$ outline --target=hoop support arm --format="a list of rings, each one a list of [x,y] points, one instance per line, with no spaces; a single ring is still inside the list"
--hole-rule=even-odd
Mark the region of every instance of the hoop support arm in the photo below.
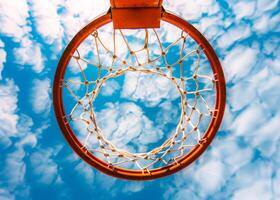
[[[161,3],[162,5],[162,0],[139,0],[135,1],[127,0],[110,0],[111,6],[113,25],[115,29],[123,29],[146,28],[160,28],[161,10],[162,10]]]

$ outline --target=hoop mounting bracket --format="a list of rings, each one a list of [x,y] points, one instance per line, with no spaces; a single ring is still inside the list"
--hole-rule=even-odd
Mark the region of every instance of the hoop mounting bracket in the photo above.
[[[114,29],[127,29],[146,28],[159,28],[160,26],[161,10],[161,8],[112,8],[112,16]]]
[[[113,25],[115,29],[119,29],[154,28],[159,28],[160,26],[161,13],[162,7],[161,8],[162,0],[140,0],[136,1],[126,0],[110,0],[111,4],[111,9],[112,15]]]

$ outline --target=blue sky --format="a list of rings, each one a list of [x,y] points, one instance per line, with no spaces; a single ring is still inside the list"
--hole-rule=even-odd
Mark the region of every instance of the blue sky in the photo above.
[[[280,101],[279,87],[280,83],[279,12],[279,0],[256,0],[232,1],[220,0],[176,1],[165,2],[165,8],[177,14],[195,25],[208,39],[216,51],[222,63],[227,83],[227,107],[222,125],[210,148],[195,163],[178,173],[159,180],[142,182],[124,181],[107,176],[88,166],[75,155],[65,141],[56,122],[52,105],[52,83],[58,60],[64,48],[78,30],[109,7],[109,1],[85,0],[60,0],[56,1],[42,0],[0,0],[0,152],[0,199],[77,199],[83,197],[91,199],[141,199],[145,198],[166,199],[280,199],[278,187],[280,183],[279,157],[280,151],[280,110],[278,105]],[[141,118],[146,124],[153,123],[153,127],[141,127],[141,130],[156,130],[162,124],[162,120],[150,120],[155,112],[160,112],[155,116],[166,116],[167,121],[179,115],[175,111],[169,115],[160,113],[171,102],[166,100],[169,93],[157,93],[152,106],[143,104],[147,118]],[[121,93],[125,85],[113,83],[102,91],[115,97],[119,95],[111,92],[110,86]],[[134,99],[122,100],[140,105],[143,99],[149,102],[149,98],[140,92]],[[103,97],[112,103],[117,102],[116,98]],[[114,111],[122,117],[121,109],[114,107]],[[170,129],[175,128],[173,123],[161,128]],[[175,96],[169,107],[177,104]],[[150,89],[143,82],[142,87]],[[126,81],[134,79],[126,76]],[[120,78],[118,82],[126,82]],[[107,110],[103,110],[104,117]]]

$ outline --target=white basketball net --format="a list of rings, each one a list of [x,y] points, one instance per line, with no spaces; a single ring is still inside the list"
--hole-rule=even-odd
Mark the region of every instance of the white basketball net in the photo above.
[[[77,122],[87,130],[87,135],[81,140],[84,149],[108,163],[108,165],[115,167],[123,167],[131,169],[139,169],[148,172],[152,169],[168,165],[175,162],[190,151],[194,146],[202,144],[204,134],[207,129],[209,124],[213,117],[215,98],[215,79],[207,59],[199,45],[186,33],[180,30],[179,36],[171,42],[164,42],[166,36],[162,29],[147,29],[139,30],[133,35],[126,35],[126,30],[101,30],[92,32],[87,39],[90,48],[82,48],[83,43],[76,51],[72,58],[71,62],[79,71],[83,80],[77,81],[69,79],[64,81],[63,85],[76,102],[68,116],[68,120]],[[164,133],[171,136],[161,145],[148,152],[142,153],[134,153],[118,148],[105,137],[98,125],[94,111],[93,102],[99,94],[101,88],[106,81],[124,74],[129,71],[134,71],[144,74],[152,74],[167,78],[176,86],[181,97],[181,112],[180,119],[175,131],[172,133]],[[86,66],[92,66],[97,69],[97,74],[95,80],[91,81],[88,77],[94,75],[85,73]],[[171,49],[177,47],[177,58],[176,62],[170,63],[167,57]],[[84,88],[85,94],[81,97],[74,92],[73,87],[76,85]],[[84,57],[85,53],[80,52],[92,52],[94,59],[91,60]],[[136,40],[128,39],[132,36],[137,38],[137,47],[133,47]],[[109,45],[107,40],[101,37],[103,34],[112,41]],[[121,50],[116,41],[122,41]],[[188,83],[193,83],[192,87],[187,87]],[[191,64],[188,64],[189,60],[195,61]],[[142,42],[141,46],[138,45]]]

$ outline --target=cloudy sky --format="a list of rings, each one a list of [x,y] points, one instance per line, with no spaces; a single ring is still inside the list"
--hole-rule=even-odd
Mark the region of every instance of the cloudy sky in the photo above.
[[[279,0],[253,0],[206,0],[165,2],[165,8],[186,19],[206,36],[216,51],[222,63],[227,83],[227,107],[222,125],[210,148],[195,163],[178,173],[159,180],[143,182],[124,181],[107,176],[88,166],[75,155],[65,141],[55,119],[52,103],[52,84],[58,60],[66,45],[82,27],[109,8],[109,1],[87,0],[59,0],[55,1],[43,0],[0,0],[0,152],[0,199],[75,199],[79,198],[100,199],[141,199],[145,198],[166,199],[280,199],[279,187],[280,183],[280,134],[280,111],[278,103],[280,99],[280,54],[279,35],[280,29]],[[102,92],[104,97],[115,95],[113,91],[118,91],[124,97],[128,97],[128,102],[117,102],[114,98],[98,111],[100,123],[104,122],[103,127],[112,130],[117,129],[120,123],[126,125],[127,118],[120,120],[120,116],[127,116],[124,107],[137,116],[141,115],[134,124],[127,124],[129,131],[118,132],[130,136],[142,130],[154,131],[156,138],[152,137],[145,141],[148,136],[143,136],[138,149],[145,151],[149,142],[164,137],[164,133],[157,130],[172,128],[172,124],[166,128],[162,126],[164,120],[174,119],[178,114],[174,105],[178,103],[172,89],[163,91],[153,85],[151,91],[156,91],[152,98],[140,89],[132,96],[130,88],[125,88],[136,78],[128,74],[122,86],[117,80],[109,82]],[[143,100],[147,103],[143,107],[158,109],[156,116],[151,121],[151,110],[144,115],[138,103]],[[148,88],[144,80],[141,86]],[[168,84],[162,80],[161,84]],[[167,99],[175,101],[163,101]]]

